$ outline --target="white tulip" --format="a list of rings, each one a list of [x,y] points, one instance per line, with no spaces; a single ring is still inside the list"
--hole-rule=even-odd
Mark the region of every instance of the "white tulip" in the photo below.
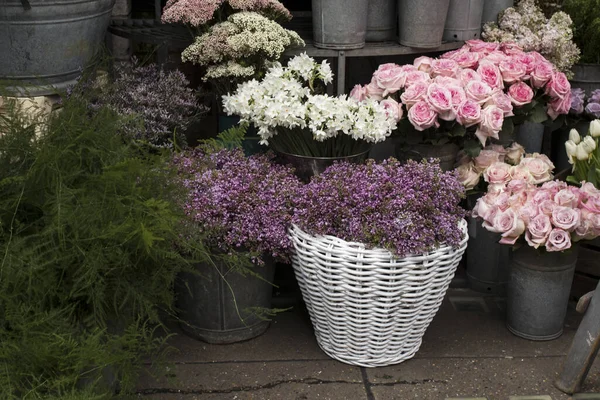
[[[589,158],[589,154],[584,147],[584,143],[579,143],[576,147],[576,153],[575,155],[578,160],[586,160]]]
[[[575,157],[576,153],[577,145],[571,140],[569,140],[565,142],[565,148],[569,159],[569,163],[573,164],[573,158]]]
[[[569,133],[569,140],[573,141],[575,144],[579,144],[581,140],[580,136],[577,130],[575,129],[571,129]]]
[[[600,135],[600,120],[596,119],[597,120],[593,120],[590,124],[589,131],[592,137],[599,137]]]
[[[587,144],[586,149],[588,148],[592,149],[587,153],[591,153],[596,149],[597,145],[595,140],[590,136],[586,136],[583,141],[582,143]]]

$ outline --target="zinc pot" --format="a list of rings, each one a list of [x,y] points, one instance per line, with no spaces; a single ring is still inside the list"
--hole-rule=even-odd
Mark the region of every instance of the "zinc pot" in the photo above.
[[[364,47],[365,43],[367,28],[367,21],[369,6],[369,0],[312,0],[313,38],[314,46],[319,48],[338,49],[355,49]]]
[[[185,333],[192,337],[209,343],[222,344],[232,343],[251,339],[264,333],[269,326],[269,322],[258,317],[252,308],[271,308],[272,288],[271,283],[273,279],[275,267],[271,260],[265,259],[265,265],[252,267],[259,277],[248,275],[244,276],[234,271],[223,262],[215,261],[215,265],[208,263],[197,264],[198,273],[187,272],[181,273],[178,277],[176,286],[177,304],[181,321],[180,326]]]
[[[445,22],[447,17],[450,0],[398,0],[399,32],[399,41],[401,45],[418,48],[435,48],[441,46]]]
[[[484,24],[487,22],[497,22],[498,14],[507,8],[514,6],[514,0],[484,0],[483,10],[482,15],[481,23]]]
[[[576,88],[580,88],[584,89],[587,95],[591,95],[591,92],[597,89],[600,89],[600,64],[576,64],[573,67],[574,78],[570,79],[571,87]]]
[[[555,339],[561,336],[568,305],[569,296],[577,260],[577,245],[573,246],[570,250],[563,252],[552,252],[538,251],[529,246],[525,245],[512,253],[511,261],[511,278],[508,286],[507,309],[507,327],[514,334],[520,337],[538,341]]]
[[[275,151],[277,162],[283,165],[289,165],[293,167],[296,176],[304,182],[309,182],[312,176],[319,175],[336,162],[343,161],[359,164],[364,162],[367,158],[370,151],[370,148],[358,154],[342,157],[314,157],[291,154],[279,151]]]
[[[443,37],[443,41],[465,41],[471,39],[479,39],[481,31],[481,21],[483,10],[483,4],[484,0],[450,0],[450,4],[445,26]]]
[[[29,0],[29,8],[25,7],[26,2],[19,0],[5,0],[0,8],[0,80],[7,81],[10,91],[16,94],[27,94],[33,96],[52,94],[74,84],[81,73],[97,52],[102,44],[111,16],[114,0],[63,0],[59,1]]]
[[[368,42],[376,42],[392,40],[395,38],[396,34],[397,17],[396,12],[397,0],[370,0],[369,3],[367,27],[366,40]]]
[[[442,145],[424,144],[398,144],[396,147],[396,155],[399,161],[406,161],[410,159],[418,161],[425,159],[435,158],[440,160],[440,166],[443,171],[448,171],[453,170],[459,149],[457,145],[450,143]]]
[[[524,123],[515,127],[516,132],[515,136],[516,142],[522,145],[527,153],[541,153],[545,128],[543,124],[526,121]]]

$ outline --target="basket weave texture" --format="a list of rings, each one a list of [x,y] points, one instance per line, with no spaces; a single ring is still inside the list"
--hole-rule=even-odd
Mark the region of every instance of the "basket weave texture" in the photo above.
[[[423,335],[438,310],[459,262],[467,246],[467,225],[464,220],[459,224],[464,236],[458,247],[441,246],[431,252],[420,255],[396,258],[387,250],[379,248],[365,249],[364,244],[348,242],[333,236],[311,236],[295,226],[290,227],[290,235],[295,248],[292,262],[297,279],[313,325],[319,346],[332,358],[353,365],[373,367],[395,364],[413,357],[420,347]]]

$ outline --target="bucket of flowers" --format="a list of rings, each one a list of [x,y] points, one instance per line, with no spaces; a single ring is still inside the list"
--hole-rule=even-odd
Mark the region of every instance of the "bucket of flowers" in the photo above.
[[[330,357],[349,364],[370,367],[394,364],[411,358],[418,351],[424,333],[439,307],[465,249],[468,238],[463,210],[458,206],[465,190],[452,172],[443,172],[436,163],[410,161],[405,165],[391,158],[380,163],[368,159],[367,164],[336,163],[303,187],[294,203],[295,213],[289,233],[294,247],[292,262],[320,346]]]

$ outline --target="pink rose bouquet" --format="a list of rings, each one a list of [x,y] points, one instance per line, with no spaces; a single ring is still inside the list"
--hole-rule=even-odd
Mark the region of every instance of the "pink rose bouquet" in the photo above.
[[[538,52],[525,52],[517,45],[510,43],[486,43],[480,40],[469,40],[462,48],[446,53],[436,60],[425,56],[417,58],[412,65],[383,64],[374,72],[371,82],[365,86],[357,85],[349,95],[361,101],[368,97],[377,100],[393,99],[399,106],[400,110],[390,106],[388,111],[398,120],[400,134],[419,137],[418,141],[435,143],[456,142],[469,150],[469,154],[476,155],[479,150],[479,143],[484,147],[490,138],[497,139],[501,130],[511,132],[515,123],[521,123],[528,119],[534,122],[543,122],[549,118],[553,120],[562,114],[567,114],[571,106],[571,94],[570,85],[564,73],[560,72]],[[408,142],[416,142],[408,138]]]

